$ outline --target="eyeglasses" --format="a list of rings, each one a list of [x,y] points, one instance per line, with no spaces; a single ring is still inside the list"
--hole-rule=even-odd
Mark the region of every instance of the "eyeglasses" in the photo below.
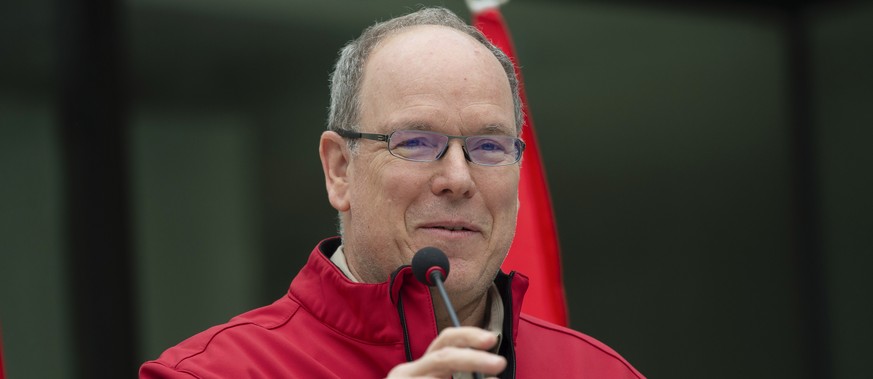
[[[451,139],[459,139],[463,141],[463,152],[467,161],[484,166],[502,166],[517,163],[520,159],[525,147],[524,142],[518,138],[505,135],[490,135],[456,136],[427,131],[413,130],[402,130],[394,131],[390,135],[363,133],[346,130],[336,130],[338,134],[344,138],[357,139],[366,139],[387,142],[390,154],[402,159],[419,162],[429,162],[438,160],[444,155],[448,148],[448,144]]]

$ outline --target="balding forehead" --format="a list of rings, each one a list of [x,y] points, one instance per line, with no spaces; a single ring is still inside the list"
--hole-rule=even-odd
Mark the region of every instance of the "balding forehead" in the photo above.
[[[426,39],[430,37],[438,37],[447,38],[451,36],[467,42],[471,47],[475,46],[488,50],[485,46],[474,38],[466,33],[460,30],[446,26],[440,25],[413,25],[407,27],[401,28],[393,31],[380,40],[376,45],[375,50],[380,46],[387,44],[394,39],[401,38]]]
[[[463,69],[465,65],[483,63],[487,66],[491,66],[499,72],[504,72],[501,64],[488,48],[472,37],[456,29],[437,25],[418,25],[401,29],[384,38],[372,51],[365,66],[365,77],[370,69],[384,69],[396,64],[396,69],[416,69],[420,63],[423,69],[428,67],[427,63],[433,63],[434,60]]]

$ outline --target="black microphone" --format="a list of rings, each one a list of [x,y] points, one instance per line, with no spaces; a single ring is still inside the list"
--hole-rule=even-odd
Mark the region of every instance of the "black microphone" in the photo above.
[[[455,311],[445,289],[443,282],[447,277],[449,272],[449,262],[448,258],[443,251],[435,247],[426,247],[419,250],[413,257],[411,265],[414,275],[419,281],[428,286],[436,286],[443,300],[452,322],[456,328],[461,326]],[[482,379],[483,377],[481,373],[473,372],[474,379]]]

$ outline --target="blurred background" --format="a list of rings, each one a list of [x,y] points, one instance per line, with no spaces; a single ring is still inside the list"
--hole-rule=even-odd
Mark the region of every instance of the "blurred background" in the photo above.
[[[515,0],[502,8],[515,40],[555,206],[572,327],[606,342],[650,378],[866,378],[873,334],[873,279],[867,274],[873,266],[873,144],[873,6],[870,2],[836,1],[608,1]],[[325,126],[329,74],[338,49],[369,24],[416,9],[414,1],[192,0],[12,0],[0,4],[0,326],[8,378],[133,378],[139,364],[196,332],[280,297],[316,242],[335,233],[335,213],[326,200],[316,143]],[[427,5],[443,5],[470,19],[464,2],[447,0]]]

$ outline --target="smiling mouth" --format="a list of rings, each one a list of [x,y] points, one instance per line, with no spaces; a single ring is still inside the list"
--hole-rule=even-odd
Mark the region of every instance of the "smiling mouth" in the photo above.
[[[424,227],[424,229],[428,229],[434,231],[442,231],[450,233],[461,233],[465,234],[478,232],[478,229],[470,226],[460,225],[429,225]]]
[[[441,229],[451,231],[469,231],[471,230],[460,226],[451,227],[449,226],[435,226],[431,228],[437,229]]]

